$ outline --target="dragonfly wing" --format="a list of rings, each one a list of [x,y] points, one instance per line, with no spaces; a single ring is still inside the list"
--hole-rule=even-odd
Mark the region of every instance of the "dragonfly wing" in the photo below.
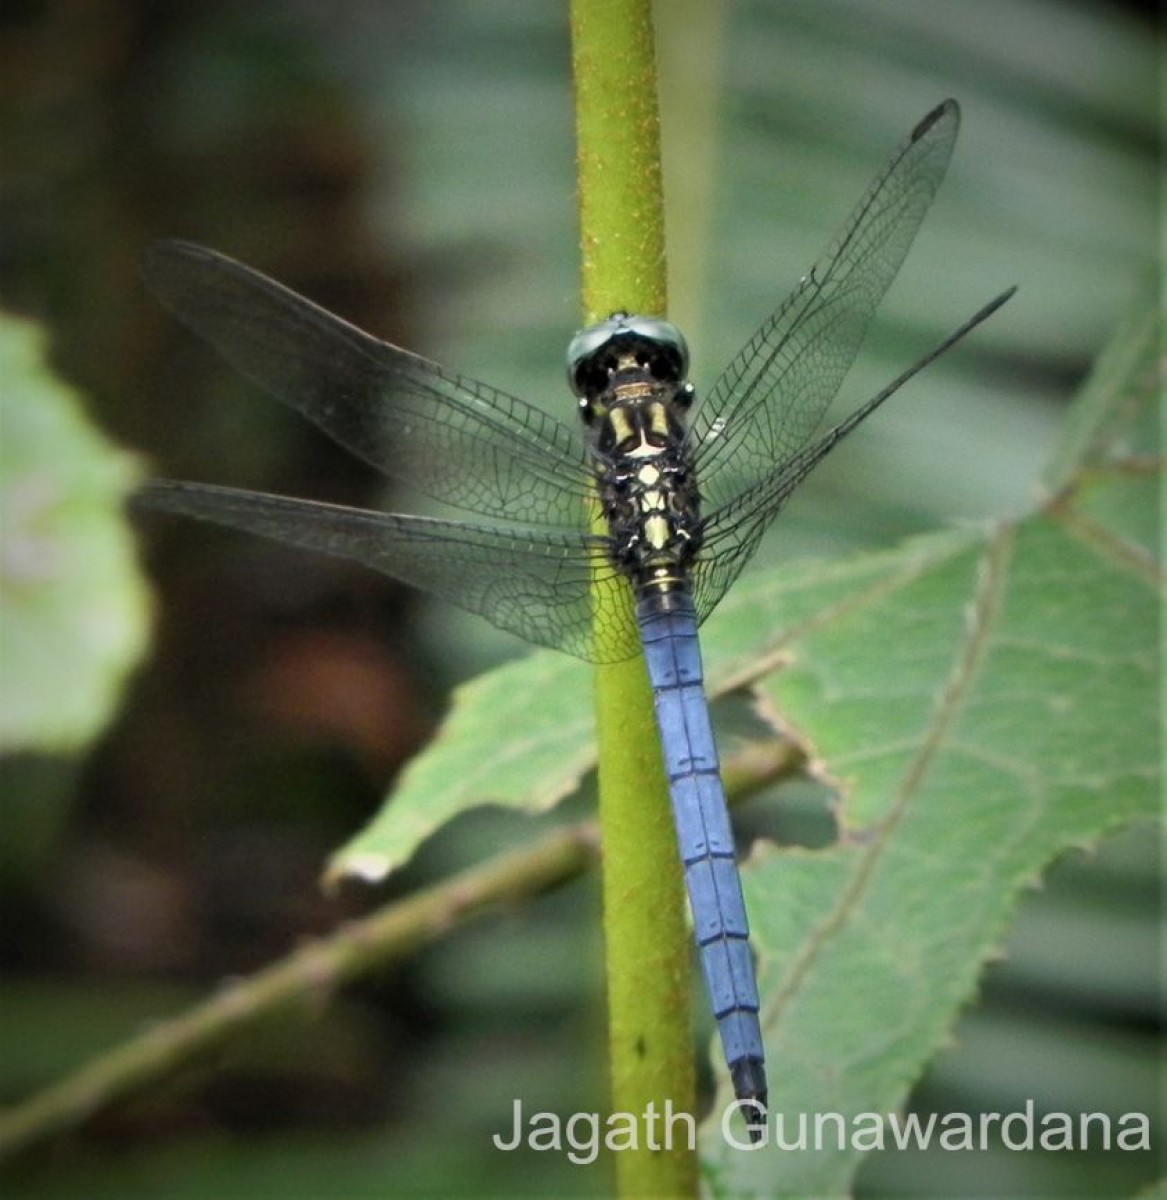
[[[526,523],[577,529],[587,520],[582,505],[590,480],[585,451],[577,432],[523,401],[481,383],[457,375],[428,360],[374,338],[263,275],[211,250],[182,242],[160,242],[148,250],[144,269],[151,289],[180,320],[206,340],[245,376],[317,424],[334,440],[387,475],[441,501],[474,513]]]
[[[610,569],[603,540],[581,533],[483,527],[467,523],[357,509],[223,487],[154,480],[135,493],[134,504],[194,517],[307,549],[353,560],[486,618],[496,626],[536,644],[554,647],[592,661],[618,661],[638,653],[639,642],[624,579]],[[599,603],[603,605],[603,620],[593,619]]]
[[[906,378],[934,356],[930,355],[810,445],[784,462],[770,476],[711,513],[702,523],[702,551],[692,570],[692,590],[699,621],[703,621],[712,611],[753,555],[763,535],[791,494],[830,450],[890,396]]]
[[[794,455],[783,460],[765,477],[710,513],[701,524],[701,551],[691,571],[693,597],[699,621],[707,617],[754,553],[763,534],[791,494],[829,451],[868,417],[899,388],[992,315],[1012,297],[1016,289],[1010,288],[987,303],[921,358],[843,420]]]
[[[693,414],[690,434],[705,503],[712,509],[747,491],[801,449],[817,427],[853,361],[876,308],[898,272],[945,173],[958,132],[959,108],[949,99],[920,122],[876,177],[832,244],[796,288],[729,365]]]

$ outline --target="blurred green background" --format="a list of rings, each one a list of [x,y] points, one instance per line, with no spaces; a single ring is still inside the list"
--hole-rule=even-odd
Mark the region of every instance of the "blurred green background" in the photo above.
[[[367,505],[389,502],[380,481],[294,416],[244,384],[144,293],[136,259],[154,236],[199,240],[261,269],[367,329],[563,413],[562,351],[579,318],[566,6],[544,1],[95,3],[16,5],[1,20],[0,282],[4,307],[44,323],[56,371],[81,394],[91,422],[146,472]],[[762,554],[844,554],[953,521],[981,521],[1030,508],[1069,397],[1155,265],[1158,47],[1151,5],[1026,1],[820,0],[816,3],[680,1],[659,6],[673,316],[688,333],[701,388],[811,264],[898,139],[944,95],[960,99],[965,123],[948,180],[839,403],[851,407],[1007,284],[1021,285],[1009,308],[885,408],[823,466],[791,505]],[[388,894],[321,896],[316,879],[325,857],[371,814],[394,774],[434,727],[450,685],[521,649],[511,638],[352,567],[172,520],[138,525],[153,601],[153,647],[99,738],[79,750],[14,739],[4,760],[3,949],[7,980],[0,1002],[0,1095],[19,1099],[230,976],[251,971]],[[515,1092],[563,1111],[603,1106],[602,994],[595,881],[588,880],[446,941],[336,1003],[309,1029],[276,1027],[14,1169],[5,1194],[35,1196],[360,1196],[597,1194],[608,1187],[604,1170],[494,1153],[487,1134],[506,1127]],[[1004,960],[915,1099],[920,1108],[1007,1110],[1038,1090],[1065,1110],[1136,1108],[1154,1088],[1158,950],[1157,841],[1137,832],[1061,864],[1023,909]],[[864,1195],[1118,1195],[1147,1180],[1155,1165],[1134,1156],[898,1155],[872,1159],[858,1179]],[[388,890],[401,893],[529,832],[525,822],[486,815],[457,821]],[[29,706],[68,688],[67,675],[20,680]],[[100,600],[81,579],[71,597],[79,610]]]

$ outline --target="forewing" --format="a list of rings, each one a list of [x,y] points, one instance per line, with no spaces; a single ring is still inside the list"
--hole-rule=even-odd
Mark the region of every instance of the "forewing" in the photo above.
[[[705,620],[751,557],[767,528],[791,494],[829,451],[912,378],[985,321],[1010,299],[1017,288],[1009,288],[986,304],[876,394],[808,446],[781,462],[770,474],[709,513],[701,524],[701,550],[690,574],[698,619]]]
[[[754,487],[800,450],[816,429],[854,359],[875,310],[899,270],[946,171],[959,126],[959,108],[950,99],[924,117],[879,173],[833,243],[791,294],[732,361],[695,411],[690,432],[702,495],[711,510]]]
[[[576,431],[516,398],[370,336],[263,275],[211,250],[181,242],[160,242],[147,251],[145,271],[149,285],[166,306],[248,378],[317,424],[334,440],[387,475],[445,503],[479,515],[562,528],[582,527],[589,476],[584,447]]]
[[[618,661],[636,654],[638,642],[625,582],[609,566],[603,540],[581,533],[506,529],[344,507],[229,488],[167,481],[148,482],[135,496],[136,505],[187,515],[303,548],[355,561],[482,616],[496,626],[536,644],[554,647],[591,661]],[[604,615],[600,622],[593,618],[599,604]]]

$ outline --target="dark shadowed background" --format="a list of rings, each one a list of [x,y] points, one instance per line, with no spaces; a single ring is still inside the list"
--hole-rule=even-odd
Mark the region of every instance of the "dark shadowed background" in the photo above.
[[[145,293],[137,259],[155,236],[197,240],[256,266],[366,329],[562,413],[570,412],[561,361],[579,317],[567,6],[546,1],[93,3],[14,4],[0,20],[3,153],[0,273],[4,307],[44,323],[55,369],[82,393],[89,418],[148,473],[373,506],[393,502],[382,480],[238,377]],[[673,316],[687,332],[701,388],[808,267],[898,139],[942,97],[959,98],[965,122],[947,184],[843,394],[852,406],[1007,284],[1021,291],[998,317],[886,408],[822,467],[762,553],[840,555],[939,526],[1024,512],[1076,386],[1153,269],[1156,211],[1155,37],[1151,5],[1039,0],[847,0],[661,5],[660,47]],[[156,1019],[366,909],[526,833],[518,818],[462,818],[384,889],[324,896],[317,883],[326,856],[370,817],[397,771],[433,730],[451,685],[522,649],[514,639],[355,567],[167,518],[135,522],[153,600],[153,645],[100,738],[67,756],[15,747],[5,760],[0,1099],[22,1098]],[[604,1172],[492,1152],[487,1134],[506,1125],[517,1082],[566,1111],[603,1106],[602,989],[595,880],[588,880],[460,934],[342,997],[311,1025],[276,1026],[16,1168],[9,1194],[33,1197],[563,1195],[603,1192]],[[1027,905],[977,1008],[915,1096],[920,1108],[1008,1110],[1040,1083],[1067,1111],[1151,1104],[1156,1025],[1156,867],[1147,837],[1129,836],[1061,864]],[[1121,1195],[1154,1173],[1145,1158],[1019,1155],[873,1159],[860,1174],[861,1195]]]

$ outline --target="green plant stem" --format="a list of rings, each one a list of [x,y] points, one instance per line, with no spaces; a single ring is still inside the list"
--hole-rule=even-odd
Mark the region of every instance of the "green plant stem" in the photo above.
[[[346,924],[336,935],[309,945],[242,982],[235,983],[175,1019],[158,1022],[149,1032],[98,1058],[58,1084],[0,1114],[0,1159],[11,1157],[64,1130],[78,1126],[112,1104],[175,1072],[207,1051],[277,1011],[298,1006],[310,1017],[343,984],[367,975],[473,917],[556,884],[583,871],[595,857],[596,829],[586,822],[552,834],[534,846],[504,854],[363,919]]]
[[[308,946],[246,980],[238,982],[180,1016],[155,1023],[149,1031],[89,1063],[59,1083],[0,1113],[0,1160],[25,1152],[60,1132],[75,1129],[117,1103],[181,1069],[277,1011],[298,1005],[311,1020],[340,985],[368,976],[473,919],[576,877],[595,861],[599,835],[597,824],[587,821],[559,830],[533,845],[499,855],[442,883],[342,927],[337,933]],[[789,741],[777,739],[744,747],[726,763],[726,786],[737,799],[802,770],[802,758]]]
[[[695,1094],[690,1009],[691,961],[673,827],[650,693],[642,660],[597,668],[596,693],[605,948],[609,1026],[612,1111],[642,1117],[651,1110],[693,1112]],[[590,323],[618,310],[657,314],[666,312],[663,205],[651,6],[648,0],[573,0],[571,11],[576,120],[584,320]],[[641,1136],[637,1145],[615,1155],[619,1195],[673,1197],[697,1194],[696,1158],[683,1135],[652,1149]]]

